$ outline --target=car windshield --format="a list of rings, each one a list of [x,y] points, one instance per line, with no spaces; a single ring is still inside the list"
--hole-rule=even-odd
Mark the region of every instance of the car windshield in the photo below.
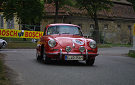
[[[69,34],[78,35],[82,36],[82,34],[79,27],[71,26],[52,26],[48,28],[47,31],[47,35],[60,34]]]

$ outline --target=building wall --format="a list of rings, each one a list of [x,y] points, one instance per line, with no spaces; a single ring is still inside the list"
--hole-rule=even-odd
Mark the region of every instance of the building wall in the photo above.
[[[40,24],[41,26],[40,25],[41,29],[39,30],[43,31],[45,27],[49,24],[51,24],[55,21],[54,20],[53,18],[49,18],[47,19],[43,19]]]
[[[105,41],[103,42],[110,43],[120,43],[125,44],[129,43],[132,36],[131,32],[132,33],[133,26],[135,22],[128,20],[129,21],[121,20],[99,20],[99,24],[100,36],[102,37],[99,37],[103,39],[100,39]],[[71,18],[66,18],[68,19],[64,21],[67,23],[70,22],[70,23],[79,25],[81,24],[82,29],[84,36],[91,37],[92,37],[91,34],[92,36],[93,29],[90,28],[91,23],[92,24],[94,25],[94,21],[90,19],[86,18],[88,17],[79,18],[75,17],[77,18],[74,17],[74,18],[69,17]],[[130,29],[129,30],[129,25],[132,28]],[[106,27],[107,24],[107,29]]]
[[[101,38],[100,36],[101,43],[117,43],[126,44],[130,42],[130,39],[132,39],[132,32],[133,26],[135,22],[128,20],[129,21],[121,20],[99,20],[99,24],[100,34]],[[64,18],[59,18],[59,23],[69,23],[79,25],[82,27],[82,31],[85,37],[87,37],[92,38],[92,34],[93,30],[94,29],[90,28],[90,25],[94,25],[94,21],[93,20],[86,17],[77,17],[73,16],[75,17],[66,17],[63,19]],[[51,19],[46,19],[41,22],[42,27],[41,29],[43,30],[47,24],[52,24],[53,22],[53,18],[49,18]],[[131,30],[130,31],[129,26],[131,26]]]
[[[132,34],[132,30],[134,23],[135,22],[129,21],[125,21],[120,20],[116,21],[103,21],[99,23],[101,25],[99,26],[102,31],[103,33],[104,31],[104,35],[103,35],[106,42],[111,43],[121,43],[126,44],[130,42],[130,39],[132,35],[131,33],[130,35],[130,31]],[[104,29],[104,24],[108,24],[108,28],[106,29]],[[131,27],[130,28],[132,29],[129,29],[129,27],[130,25]]]
[[[19,26],[18,21],[19,21],[16,16],[15,18],[14,16],[14,29],[19,30]]]
[[[12,23],[12,27],[10,27],[10,23],[8,28],[8,21],[5,21],[7,20],[3,17],[3,27],[0,26],[1,29],[14,29],[19,30],[19,26],[17,17],[14,17],[13,20],[14,21],[10,20],[9,21],[9,22],[13,22]],[[0,11],[0,16],[3,16],[3,13],[1,12]],[[0,22],[1,24],[1,19]]]

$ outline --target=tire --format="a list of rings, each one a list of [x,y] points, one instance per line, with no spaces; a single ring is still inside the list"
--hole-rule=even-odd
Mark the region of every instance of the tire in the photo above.
[[[39,55],[37,54],[39,53],[36,53],[36,57],[37,61],[42,61],[42,57]]]
[[[44,50],[45,50],[44,46],[43,45],[41,48],[41,58],[43,59],[40,59],[44,62],[42,63],[49,64],[50,62],[50,58],[47,57]]]
[[[93,66],[93,65],[95,61],[95,57],[94,59],[90,59],[86,60],[86,65]]]
[[[43,50],[44,48],[42,44],[41,49],[40,56],[37,51],[36,53],[36,57],[37,61],[38,61],[42,62],[43,60]]]
[[[6,47],[6,43],[4,41],[2,47]]]
[[[4,42],[3,42],[1,47],[0,48],[0,49],[6,47],[6,43]]]

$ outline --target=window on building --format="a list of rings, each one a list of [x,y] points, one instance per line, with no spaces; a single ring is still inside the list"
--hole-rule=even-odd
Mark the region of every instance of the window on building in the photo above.
[[[7,23],[7,29],[14,29],[14,19],[10,20],[8,20]]]
[[[105,24],[104,27],[105,30],[108,29],[108,24]]]
[[[82,24],[78,24],[78,27],[79,25],[82,29]]]
[[[90,24],[90,29],[94,29],[94,24]]]
[[[4,26],[4,20],[2,15],[0,15],[0,28],[3,28]]]
[[[118,31],[119,30],[121,29],[121,25],[118,24],[117,27]]]
[[[131,25],[128,25],[128,29],[131,30]]]

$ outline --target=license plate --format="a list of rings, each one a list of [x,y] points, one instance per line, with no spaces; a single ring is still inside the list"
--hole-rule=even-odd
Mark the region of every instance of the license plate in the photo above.
[[[83,56],[78,56],[70,55],[66,55],[65,58],[65,60],[83,60]]]

